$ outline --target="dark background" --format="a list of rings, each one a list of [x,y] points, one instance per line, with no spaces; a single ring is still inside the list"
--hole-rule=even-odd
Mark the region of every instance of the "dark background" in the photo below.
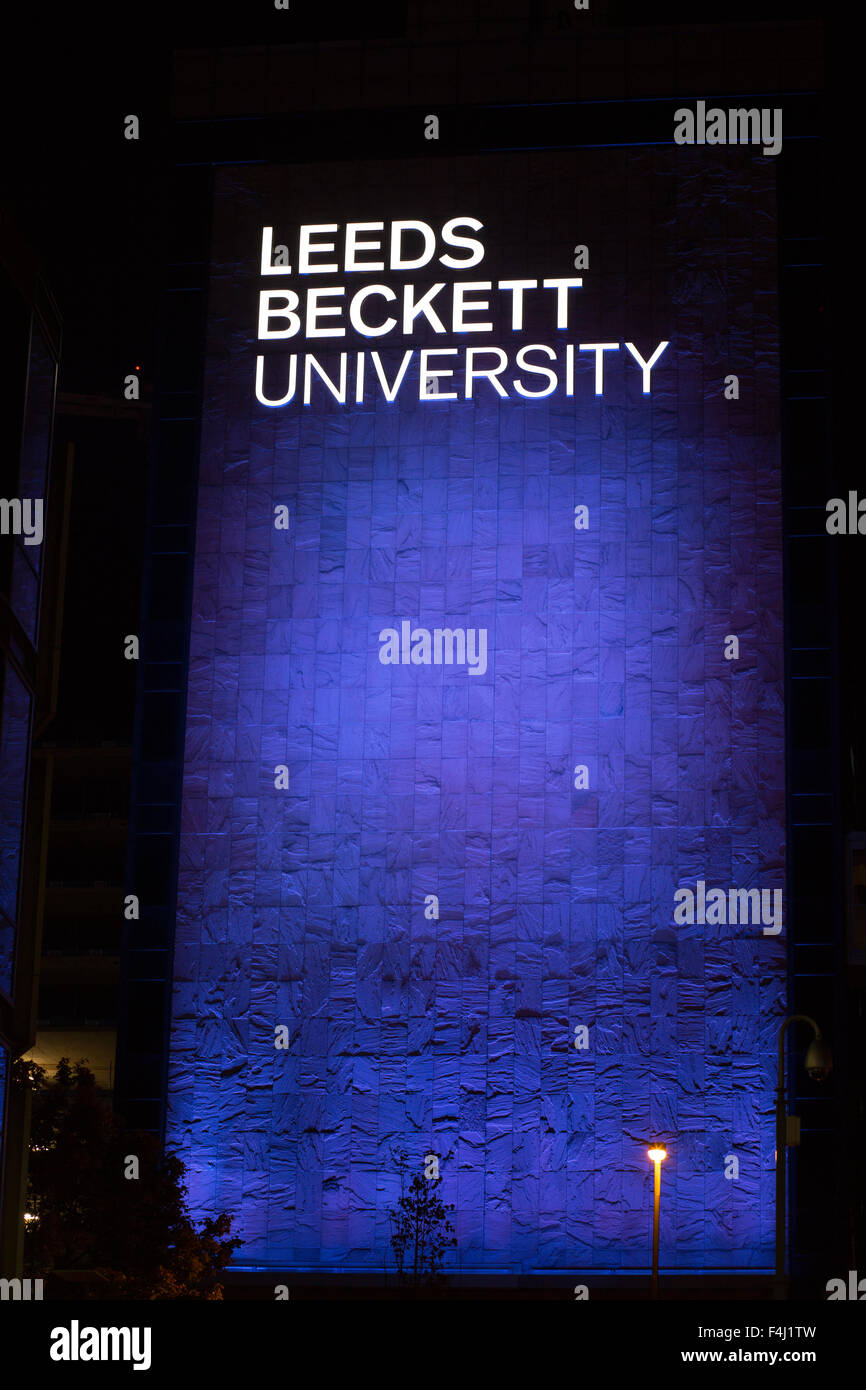
[[[2,89],[3,153],[0,199],[39,258],[64,320],[59,390],[65,394],[121,398],[123,376],[139,369],[145,403],[166,371],[167,347],[160,344],[160,297],[167,262],[176,259],[178,223],[190,220],[178,202],[178,187],[201,188],[210,132],[174,128],[169,117],[173,50],[402,36],[406,29],[406,0],[335,8],[318,0],[292,0],[289,13],[275,11],[270,0],[231,7],[165,3],[126,10],[102,1],[82,7],[51,5],[31,10],[5,34]],[[127,741],[133,737],[136,673],[132,664],[117,661],[117,634],[139,631],[147,471],[128,451],[126,436],[99,423],[89,444],[87,472],[76,479],[71,526],[57,737]],[[798,505],[813,511],[816,531],[823,526],[823,503],[866,483],[854,418],[862,393],[852,290],[862,276],[848,208],[860,202],[856,128],[849,93],[857,89],[847,59],[852,47],[847,11],[838,10],[826,18],[829,61],[824,107],[824,135],[814,193],[826,241],[824,292],[818,304],[786,306],[781,327],[789,345],[805,332],[830,381],[829,435],[816,443],[813,494],[808,466],[795,479]],[[800,691],[797,724],[831,729],[839,755],[835,775],[838,833],[864,829],[866,749],[866,661],[863,611],[866,540],[840,537],[834,551],[833,598],[822,619],[837,631],[834,700]],[[593,7],[591,22],[633,27],[706,24],[707,12],[700,4],[611,2]],[[564,2],[527,0],[506,8],[516,40],[559,23],[565,36],[577,21]],[[713,24],[816,18],[812,3],[778,6],[737,0],[712,17]],[[344,114],[319,113],[306,135],[305,158],[350,142]],[[863,1130],[863,1079],[859,1068],[847,1068],[849,1145]],[[460,7],[479,35],[502,31],[503,7],[476,3]],[[834,891],[827,862],[813,866],[815,910],[833,911]],[[848,1019],[850,1057],[862,1056],[863,987]],[[793,600],[808,608],[811,582],[808,565],[791,574]],[[142,121],[141,141],[123,140],[123,117],[133,111]],[[863,1184],[854,1173],[846,1200],[863,1212]],[[767,47],[768,72],[772,70],[773,32],[755,28],[755,43]],[[179,182],[175,165],[192,157],[198,168]],[[4,370],[2,390],[14,390],[14,379]]]

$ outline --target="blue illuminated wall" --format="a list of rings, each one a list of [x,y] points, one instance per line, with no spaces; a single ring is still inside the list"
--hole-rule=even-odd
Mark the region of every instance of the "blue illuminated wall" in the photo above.
[[[663,1267],[752,1269],[772,1265],[775,1035],[784,1001],[785,938],[753,925],[676,925],[673,893],[680,886],[784,888],[784,756],[781,545],[773,162],[749,150],[667,147],[315,167],[245,167],[217,173],[193,601],[167,1135],[187,1163],[195,1214],[229,1210],[244,1244],[238,1262],[288,1268],[383,1269],[401,1145],[417,1170],[428,1152],[440,1154],[444,1199],[456,1204],[454,1268],[517,1271],[648,1267],[652,1181],[645,1142],[667,1140],[661,1257]],[[486,259],[463,279],[572,274],[575,244],[590,248],[572,332],[556,331],[549,312],[517,335],[498,320],[491,343],[671,342],[643,396],[639,369],[621,352],[606,363],[604,396],[593,395],[592,356],[583,354],[572,396],[502,400],[482,381],[473,401],[419,402],[417,380],[394,400],[341,405],[319,390],[310,406],[261,407],[253,392],[261,226],[421,217],[436,226],[461,213],[483,220]],[[489,630],[488,670],[380,664],[379,631],[411,623]],[[378,346],[353,339],[278,346],[322,354]],[[275,506],[289,506],[289,531],[274,529]],[[575,530],[576,505],[589,507],[589,529]],[[728,636],[739,637],[739,659],[724,659]],[[725,399],[727,376],[739,377],[739,399]],[[575,790],[575,766],[587,767],[589,787]],[[288,1026],[289,1047],[274,1048],[277,1026]],[[424,915],[429,894],[438,897],[439,920]],[[286,766],[289,788],[275,788],[275,768]]]

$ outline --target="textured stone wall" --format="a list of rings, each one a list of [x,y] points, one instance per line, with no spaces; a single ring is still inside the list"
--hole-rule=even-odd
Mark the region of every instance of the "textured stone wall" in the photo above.
[[[245,1243],[238,1262],[290,1267],[383,1269],[397,1184],[394,1150],[440,1154],[444,1199],[456,1204],[457,1266],[498,1270],[647,1267],[653,1186],[646,1141],[665,1139],[662,1266],[751,1269],[772,1264],[774,1040],[784,996],[785,940],[754,925],[676,925],[677,886],[784,886],[783,656],[773,162],[748,149],[662,149],[490,156],[368,165],[229,169],[217,173],[192,625],[169,1095],[169,1140],[187,1161],[195,1212],[231,1211]],[[437,225],[461,213],[484,221],[485,260],[461,278],[570,275],[576,242],[591,252],[569,331],[556,331],[548,309],[515,335],[504,322],[476,344],[634,342],[645,352],[669,339],[645,397],[638,368],[622,351],[606,361],[604,396],[593,396],[591,355],[582,354],[573,396],[503,400],[482,380],[472,401],[418,402],[417,378],[391,405],[374,392],[363,406],[327,399],[268,410],[253,399],[260,228],[418,217]],[[380,664],[379,631],[401,622],[489,630],[488,670]],[[277,346],[322,355],[381,346],[353,338]],[[724,399],[724,378],[739,375],[740,400]],[[291,509],[287,533],[272,525],[277,504]],[[739,636],[739,660],[724,660],[726,635]],[[574,530],[577,504],[589,506],[589,530]],[[462,277],[428,267],[415,283]],[[402,348],[454,344],[430,333]],[[589,788],[574,789],[575,765],[588,767]],[[289,768],[289,789],[274,788],[276,766]],[[439,897],[439,920],[424,916],[428,894]],[[274,1048],[277,1025],[288,1025],[289,1048]],[[726,1155],[738,1157],[739,1179],[725,1179]],[[397,282],[386,270],[354,280]]]

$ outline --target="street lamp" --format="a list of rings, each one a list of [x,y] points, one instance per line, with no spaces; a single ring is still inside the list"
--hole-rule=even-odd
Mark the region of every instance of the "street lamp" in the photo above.
[[[648,1156],[654,1165],[653,1239],[652,1252],[652,1273],[651,1298],[658,1298],[659,1239],[660,1200],[660,1180],[661,1164],[667,1156],[667,1150],[660,1145],[654,1145],[647,1150]]]
[[[817,1024],[809,1015],[794,1014],[782,1022],[778,1034],[778,1062],[776,1104],[776,1228],[774,1297],[779,1300],[785,1296],[786,1260],[786,1148],[800,1144],[800,1117],[786,1114],[784,1060],[784,1043],[787,1029],[794,1022],[808,1022],[814,1032],[803,1064],[812,1080],[824,1081],[832,1070],[832,1056]]]

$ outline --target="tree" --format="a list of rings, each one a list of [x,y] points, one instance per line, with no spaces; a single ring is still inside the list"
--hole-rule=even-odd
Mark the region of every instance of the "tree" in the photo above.
[[[425,1171],[409,1180],[406,1150],[398,1150],[397,1161],[400,1171],[400,1196],[395,1206],[388,1210],[392,1229],[391,1241],[401,1285],[416,1288],[433,1286],[442,1281],[442,1263],[445,1250],[458,1244],[448,1214],[456,1209],[453,1204],[443,1204],[438,1193],[442,1180],[436,1163],[436,1177],[427,1177]]]
[[[221,1276],[241,1240],[229,1237],[232,1219],[225,1212],[195,1228],[188,1213],[183,1164],[174,1154],[163,1155],[156,1136],[129,1130],[99,1094],[93,1075],[83,1063],[73,1064],[62,1058],[51,1081],[42,1067],[19,1059],[13,1066],[13,1083],[32,1091],[32,1107],[27,1209],[31,1217],[25,1230],[25,1272],[48,1279],[54,1271],[90,1271],[91,1281],[83,1286],[94,1297],[113,1299],[222,1299]]]

